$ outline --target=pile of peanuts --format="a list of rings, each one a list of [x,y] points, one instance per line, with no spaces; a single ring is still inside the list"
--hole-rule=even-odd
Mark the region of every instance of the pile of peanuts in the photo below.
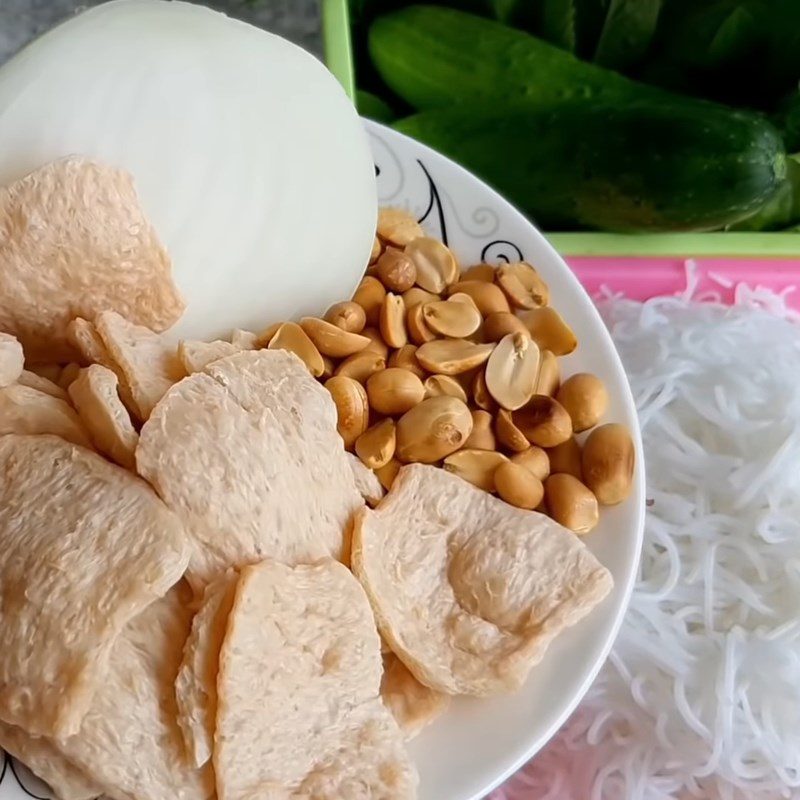
[[[579,343],[570,327],[549,304],[549,288],[531,265],[521,262],[494,266],[482,263],[463,272],[448,247],[426,234],[412,216],[398,209],[381,209],[369,267],[352,299],[332,306],[321,319],[313,317],[272,325],[260,336],[262,346],[293,350],[330,392],[338,412],[338,429],[347,449],[355,453],[388,490],[402,463],[436,464],[517,507],[542,511],[580,535],[597,526],[600,505],[615,505],[629,496],[635,452],[629,432],[622,424],[599,424],[608,408],[608,394],[600,378],[584,372],[561,381],[559,358],[573,352]],[[582,446],[575,436],[589,431]]]

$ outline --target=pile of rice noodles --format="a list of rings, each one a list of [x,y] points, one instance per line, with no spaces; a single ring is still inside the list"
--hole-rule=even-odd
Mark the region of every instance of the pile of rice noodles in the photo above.
[[[768,800],[800,797],[800,327],[777,295],[738,287],[736,308],[691,299],[692,285],[684,296],[638,303],[610,297],[600,304],[626,367],[639,411],[644,439],[649,503],[640,576],[614,652],[580,708],[554,741],[491,800],[687,800]]]

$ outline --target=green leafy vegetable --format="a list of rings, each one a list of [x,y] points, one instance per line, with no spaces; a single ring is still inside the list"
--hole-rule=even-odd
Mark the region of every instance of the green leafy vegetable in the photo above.
[[[493,15],[498,20],[507,24],[515,24],[517,18],[523,10],[521,6],[526,5],[527,7],[531,3],[526,3],[521,0],[489,0]]]
[[[800,76],[800,2],[796,0],[768,0],[762,24],[766,33],[766,41],[764,49],[766,57],[766,80],[772,89],[783,93],[796,86]]]
[[[655,34],[662,5],[662,0],[612,0],[598,43],[594,60],[601,65],[616,69],[624,69],[639,61],[646,53]]]
[[[775,116],[775,122],[782,132],[787,149],[791,151],[795,151],[800,150],[800,89],[796,89],[783,103],[779,111]]]
[[[576,52],[576,12],[573,0],[542,0],[540,35],[548,41],[570,52]]]
[[[679,2],[667,7],[663,37],[665,51],[674,61],[702,69],[717,69],[745,56],[757,47],[762,37],[759,23],[762,16],[756,13],[760,0],[714,0],[714,2]]]
[[[739,5],[732,8],[728,14],[724,17],[709,42],[706,54],[706,65],[719,68],[738,59],[744,58],[755,47],[755,34],[758,29],[758,23],[753,8],[746,5]]]
[[[598,42],[611,4],[611,0],[574,0],[576,23],[576,53],[581,57],[588,60],[592,59],[596,51]]]

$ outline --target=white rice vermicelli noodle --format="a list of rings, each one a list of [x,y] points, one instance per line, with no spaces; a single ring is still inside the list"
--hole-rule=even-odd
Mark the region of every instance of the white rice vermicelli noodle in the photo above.
[[[491,796],[493,800],[628,800],[768,800],[800,797],[800,331],[777,294],[737,287],[738,307],[693,302],[691,284],[685,296],[640,303],[611,298],[600,304],[626,367],[639,411],[644,441],[649,501],[641,571],[623,627],[610,658],[580,708],[556,738],[511,783]]]

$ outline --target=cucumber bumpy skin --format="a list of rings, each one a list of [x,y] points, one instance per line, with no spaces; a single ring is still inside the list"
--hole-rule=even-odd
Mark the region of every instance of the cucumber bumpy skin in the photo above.
[[[535,103],[579,99],[595,102],[614,101],[633,92],[663,92],[642,85],[609,70],[580,60],[573,55],[527,33],[481,17],[448,8],[429,6],[411,6],[377,18],[370,28],[368,45],[371,59],[383,79],[392,90],[418,110],[429,109],[464,101],[482,101],[496,103],[523,101]]]
[[[705,231],[724,227],[750,216],[777,192],[786,175],[786,158],[779,132],[761,116],[712,104],[650,102],[645,100],[623,106],[590,104],[574,101],[552,104],[547,108],[462,105],[418,114],[396,123],[395,128],[447,155],[487,181],[541,225],[550,228],[578,226],[624,232],[657,231]]]

